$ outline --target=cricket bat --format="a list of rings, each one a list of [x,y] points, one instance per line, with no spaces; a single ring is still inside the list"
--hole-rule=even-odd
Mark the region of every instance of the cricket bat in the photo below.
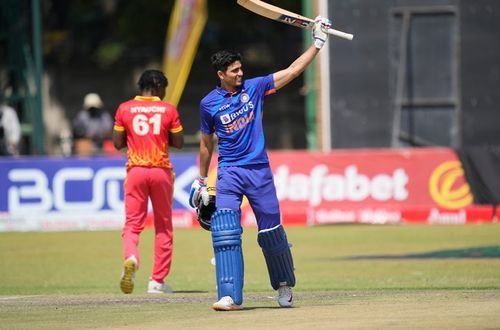
[[[264,2],[259,0],[237,0],[238,4],[253,12],[257,14],[268,18],[274,20],[291,25],[303,28],[313,28],[314,24],[314,20],[286,10],[281,8]],[[327,33],[342,38],[349,40],[353,40],[353,34],[346,33],[338,30],[332,29],[328,29]]]

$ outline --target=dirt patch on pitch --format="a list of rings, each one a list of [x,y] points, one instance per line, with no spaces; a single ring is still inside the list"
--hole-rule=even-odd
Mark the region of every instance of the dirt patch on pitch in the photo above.
[[[400,290],[400,291],[300,292],[295,292],[295,307],[286,309],[277,307],[276,297],[263,293],[245,293],[244,310],[236,312],[214,312],[209,308],[216,298],[213,293],[177,293],[159,296],[143,295],[85,295],[63,296],[54,295],[38,296],[0,296],[0,315],[6,328],[57,328],[80,329],[88,328],[103,329],[189,329],[220,329],[222,324],[230,325],[235,329],[302,329],[306,328],[321,329],[434,329],[438,328],[463,329],[475,329],[496,328],[500,322],[500,290]]]
[[[34,306],[67,306],[90,305],[117,305],[115,304],[127,305],[148,304],[191,303],[195,304],[202,303],[212,304],[217,298],[216,294],[210,293],[174,293],[157,295],[136,294],[126,295],[121,294],[113,295],[40,295],[18,296],[0,296],[0,306],[13,306],[17,305]],[[295,300],[304,300],[308,301],[315,300],[319,301],[342,300],[351,297],[361,297],[378,296],[376,292],[355,293],[341,292],[317,292],[307,293],[299,292],[295,294]],[[262,293],[248,293],[244,295],[245,304],[253,304],[259,302],[267,302],[277,300],[275,296]]]

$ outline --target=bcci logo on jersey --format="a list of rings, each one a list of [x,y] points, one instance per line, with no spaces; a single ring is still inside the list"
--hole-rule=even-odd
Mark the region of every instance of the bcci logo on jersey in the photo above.
[[[250,98],[248,94],[246,93],[242,93],[240,96],[240,102],[245,103],[247,103],[248,102]]]

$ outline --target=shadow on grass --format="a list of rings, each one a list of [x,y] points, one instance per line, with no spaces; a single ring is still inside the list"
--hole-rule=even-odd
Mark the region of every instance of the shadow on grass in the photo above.
[[[250,307],[244,306],[244,308],[240,310],[228,311],[216,311],[219,312],[225,313],[230,312],[241,312],[253,310],[272,310],[283,309],[282,307],[276,306],[254,306]],[[287,309],[292,309],[297,307],[287,307]]]
[[[440,250],[423,253],[399,255],[366,255],[342,257],[337,259],[350,260],[382,259],[477,259],[500,258],[500,246],[487,246],[485,247],[473,247],[460,249]]]

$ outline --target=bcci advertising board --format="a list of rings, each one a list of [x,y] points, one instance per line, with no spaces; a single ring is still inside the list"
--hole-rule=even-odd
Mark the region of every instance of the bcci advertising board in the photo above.
[[[0,231],[19,230],[91,230],[120,228],[124,221],[124,209],[123,186],[126,175],[125,165],[126,158],[95,158],[24,158],[0,161]],[[198,173],[195,154],[183,154],[172,157],[176,175],[174,198],[174,224],[179,227],[190,227],[192,223],[192,212],[188,206],[189,187]]]
[[[311,225],[337,223],[388,223],[411,222],[440,223],[460,223],[491,220],[492,208],[475,206],[460,163],[452,149],[409,149],[397,150],[336,151],[328,154],[308,152],[271,152],[270,157],[283,219],[286,225]],[[124,220],[123,186],[126,175],[124,158],[25,158],[0,160],[0,231],[49,230],[95,230],[120,228]],[[176,174],[173,219],[175,227],[197,227],[194,212],[187,203],[191,184],[198,174],[197,154],[173,154],[171,158]],[[244,200],[242,207],[242,221],[244,226],[256,226],[248,201]],[[213,164],[209,179],[215,177],[216,165]]]

